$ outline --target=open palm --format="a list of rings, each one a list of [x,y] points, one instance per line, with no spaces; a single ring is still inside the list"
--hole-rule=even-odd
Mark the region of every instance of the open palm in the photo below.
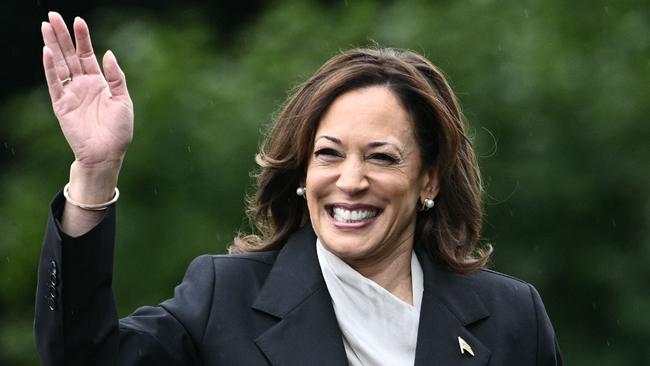
[[[53,108],[65,137],[73,151],[76,161],[84,166],[91,167],[105,163],[116,162],[120,163],[132,139],[133,129],[133,105],[128,93],[125,77],[112,53],[108,51],[103,58],[104,75],[101,71],[93,50],[87,24],[80,18],[76,18],[73,25],[76,42],[76,49],[62,17],[52,11],[49,15],[49,23],[44,22],[41,28],[45,45],[43,52],[43,63]]]

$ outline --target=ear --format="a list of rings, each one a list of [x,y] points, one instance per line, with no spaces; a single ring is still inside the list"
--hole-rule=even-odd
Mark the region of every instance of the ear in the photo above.
[[[432,166],[424,171],[422,175],[422,190],[420,194],[421,199],[429,198],[434,199],[438,195],[440,187],[438,177],[438,172],[436,167]]]

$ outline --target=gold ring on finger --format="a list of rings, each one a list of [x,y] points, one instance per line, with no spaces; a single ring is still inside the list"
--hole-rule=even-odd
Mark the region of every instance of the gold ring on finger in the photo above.
[[[66,86],[68,83],[72,81],[72,78],[70,77],[67,78],[61,81],[62,85],[62,86]]]

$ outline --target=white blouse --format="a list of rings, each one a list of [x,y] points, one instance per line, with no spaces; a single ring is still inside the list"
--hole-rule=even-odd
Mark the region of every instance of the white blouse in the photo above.
[[[317,238],[317,253],[322,272],[331,297],[338,324],[342,332],[345,349],[350,366],[399,365],[414,365],[418,328],[423,290],[423,278],[422,269],[415,253],[412,254],[411,263],[413,305],[404,302],[373,281],[363,276],[323,246]]]

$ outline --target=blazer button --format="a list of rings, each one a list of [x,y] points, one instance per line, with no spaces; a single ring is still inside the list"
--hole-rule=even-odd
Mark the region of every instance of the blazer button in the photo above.
[[[57,280],[57,268],[55,260],[51,259],[50,260],[50,267],[49,271],[50,281],[53,285],[55,285]]]
[[[47,283],[48,292],[48,296],[46,296],[46,299],[48,307],[51,311],[55,310],[57,306],[56,300],[57,270],[57,266],[56,262],[53,258],[49,258],[50,265],[49,274],[49,283]]]
[[[56,308],[56,303],[55,299],[51,297],[47,297],[47,301],[48,307],[51,311],[54,311]]]
[[[56,297],[56,289],[54,287],[50,286],[48,286],[49,294],[48,292],[49,298],[55,299]]]

